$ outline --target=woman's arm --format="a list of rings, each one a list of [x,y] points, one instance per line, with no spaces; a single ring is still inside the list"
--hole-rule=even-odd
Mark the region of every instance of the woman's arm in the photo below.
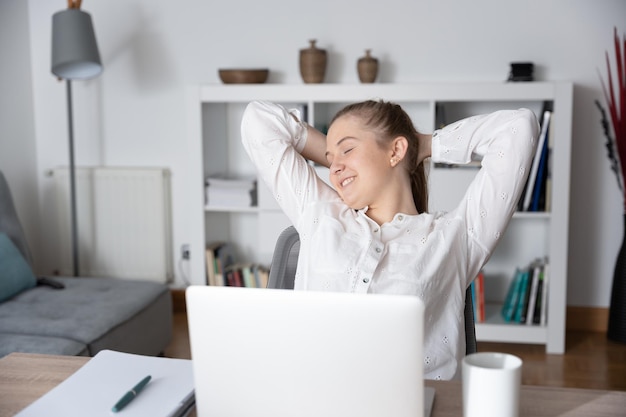
[[[300,151],[301,155],[305,158],[328,168],[329,164],[326,157],[326,137],[323,133],[299,119],[294,113],[290,113],[293,119],[300,124],[306,125],[307,135],[306,141],[303,148]]]
[[[305,158],[328,168],[329,164],[326,155],[326,136],[312,126],[307,126],[307,139],[303,149],[302,148],[301,155]]]
[[[270,102],[255,101],[248,105],[243,116],[241,128],[243,146],[260,175],[287,216],[296,226],[302,210],[310,199],[319,200],[336,198],[336,193],[318,177],[315,171],[304,159],[305,154],[317,155],[320,151],[320,141],[324,141],[322,156],[325,151],[325,137],[320,133],[313,133],[313,146],[309,141],[308,135],[311,128],[299,120],[296,113],[288,111],[281,106]]]
[[[459,205],[449,213],[452,221],[461,221],[467,237],[468,253],[467,261],[468,285],[489,257],[505,230],[515,210],[525,183],[537,143],[539,129],[535,115],[530,110],[521,109],[516,111],[506,110],[468,118],[452,124],[433,133],[432,148],[432,158],[434,162],[457,163],[470,163],[473,154],[482,157],[481,168],[467,190]]]

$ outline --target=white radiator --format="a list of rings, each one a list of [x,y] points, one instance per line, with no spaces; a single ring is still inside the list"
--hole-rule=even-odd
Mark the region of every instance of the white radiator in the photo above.
[[[173,277],[171,222],[170,173],[168,169],[144,168],[98,168],[77,168],[76,173],[76,193],[78,220],[80,275],[134,279],[162,282],[171,282]],[[73,274],[71,234],[69,169],[59,168],[53,171],[59,237],[57,270],[60,275],[69,275]]]

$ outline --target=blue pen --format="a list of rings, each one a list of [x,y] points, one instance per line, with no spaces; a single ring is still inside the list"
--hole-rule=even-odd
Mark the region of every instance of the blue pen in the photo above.
[[[135,398],[148,383],[152,377],[149,375],[144,378],[129,391],[113,406],[112,411],[115,412],[119,412]]]

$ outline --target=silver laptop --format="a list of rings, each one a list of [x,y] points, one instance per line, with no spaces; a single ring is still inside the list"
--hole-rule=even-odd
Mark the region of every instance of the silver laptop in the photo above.
[[[422,363],[424,308],[421,300],[410,296],[366,295],[339,293],[227,287],[191,286],[186,291],[187,310],[198,417],[257,416],[279,417],[310,416],[320,417],[373,416],[416,417],[430,414],[434,392],[428,389],[425,402]]]

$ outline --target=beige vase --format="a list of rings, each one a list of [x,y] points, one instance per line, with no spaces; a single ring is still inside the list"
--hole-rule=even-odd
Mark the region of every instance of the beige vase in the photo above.
[[[371,83],[375,82],[378,72],[378,60],[371,56],[371,50],[368,49],[365,51],[366,55],[358,60],[357,65],[357,69],[359,80],[363,83]]]
[[[327,58],[327,54],[325,50],[316,47],[316,40],[310,40],[310,48],[300,49],[299,60],[300,71],[302,79],[306,83],[322,83],[324,80],[326,70]]]

